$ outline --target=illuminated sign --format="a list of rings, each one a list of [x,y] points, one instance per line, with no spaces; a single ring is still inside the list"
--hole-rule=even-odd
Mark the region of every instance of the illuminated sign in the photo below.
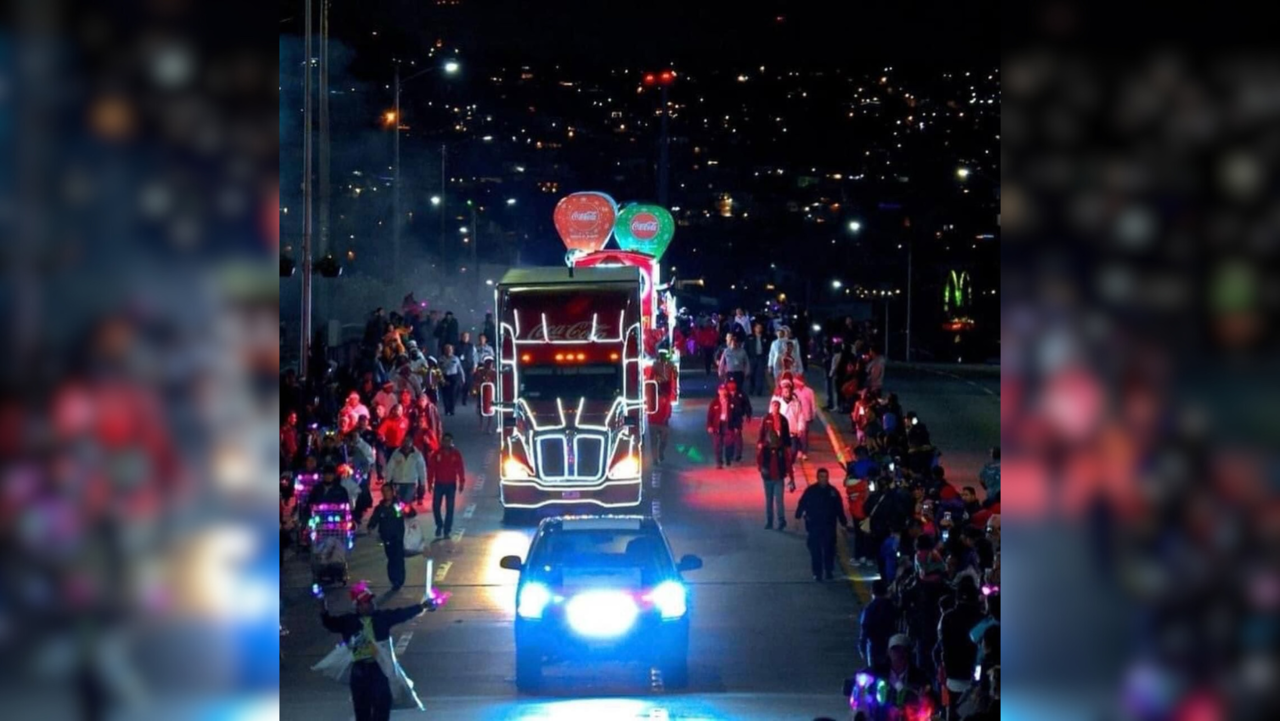
[[[656,205],[634,204],[626,207],[618,215],[613,231],[620,247],[626,251],[642,253],[659,260],[673,238],[675,227],[674,219],[666,209]]]
[[[597,192],[581,192],[572,194],[560,200],[554,211],[553,220],[558,233],[570,254],[576,251],[591,252],[602,249],[613,231],[617,217],[617,207],[615,201],[606,194]]]

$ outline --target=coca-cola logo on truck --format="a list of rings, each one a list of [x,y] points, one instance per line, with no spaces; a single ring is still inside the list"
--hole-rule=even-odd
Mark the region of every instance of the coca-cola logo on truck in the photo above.
[[[651,213],[644,212],[636,214],[630,223],[630,230],[633,236],[638,240],[649,240],[657,235],[659,227],[658,218]]]
[[[548,322],[545,335],[541,322],[530,329],[522,340],[533,340],[570,341],[584,342],[591,340],[592,321],[579,321],[571,324],[556,324]],[[614,338],[615,331],[611,325],[603,322],[598,322],[596,326],[596,334],[598,338]]]

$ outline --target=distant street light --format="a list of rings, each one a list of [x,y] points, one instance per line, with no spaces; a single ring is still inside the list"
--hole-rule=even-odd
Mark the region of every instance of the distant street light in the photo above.
[[[468,231],[467,227],[464,226],[459,228],[459,232],[462,234],[466,234]]]
[[[850,231],[856,233],[860,231],[861,227],[861,223],[857,220],[849,222],[849,227]]]
[[[842,282],[839,280],[833,280],[832,283],[832,287],[835,289],[840,289],[842,286]]]
[[[458,62],[454,61],[450,61],[445,63],[444,68],[445,72],[452,74],[457,72],[460,67]]]
[[[971,171],[967,168],[962,167],[956,170],[957,177],[962,180],[967,179]]]
[[[487,286],[493,286],[495,282],[491,279],[487,279],[485,282]]]
[[[440,196],[432,196],[430,201],[433,206],[439,206],[441,202]]]
[[[515,198],[510,198],[506,200],[506,204],[509,206],[515,205],[517,201]]]

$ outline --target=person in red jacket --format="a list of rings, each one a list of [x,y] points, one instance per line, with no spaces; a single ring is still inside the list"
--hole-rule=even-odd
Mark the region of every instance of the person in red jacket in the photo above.
[[[398,448],[410,431],[408,419],[404,416],[404,407],[397,403],[391,409],[390,414],[380,425],[378,429],[379,436],[388,449]]]
[[[776,399],[771,402],[770,411],[762,420],[761,436],[757,446],[757,466],[761,474],[765,493],[766,529],[773,529],[775,504],[779,521],[778,530],[784,530],[786,526],[786,518],[783,489],[783,481],[789,481],[789,491],[794,493],[796,489],[794,475],[792,450],[788,442],[786,420],[780,410],[780,404]]]
[[[717,395],[709,404],[706,419],[708,433],[712,436],[716,467],[720,469],[731,463],[735,455],[735,444],[734,419],[740,412],[737,407],[737,400],[730,395],[727,384],[719,384]]]
[[[463,492],[465,484],[465,470],[462,454],[454,445],[453,434],[445,433],[441,440],[441,448],[432,455],[428,467],[428,475],[427,490],[433,494],[432,509],[436,527],[435,538],[450,535],[453,521],[456,494]],[[442,521],[441,510],[441,500],[445,501],[446,512]]]

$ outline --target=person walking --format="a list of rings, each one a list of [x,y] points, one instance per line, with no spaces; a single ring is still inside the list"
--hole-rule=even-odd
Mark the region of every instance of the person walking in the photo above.
[[[496,413],[491,409],[487,417],[484,412],[486,396],[491,406],[494,401],[494,395],[496,388],[497,376],[492,355],[484,356],[480,366],[475,375],[472,390],[476,398],[476,410],[479,421],[479,428],[482,433],[494,433],[496,424]]]
[[[669,424],[672,413],[671,398],[660,391],[657,398],[657,409],[654,414],[649,416],[649,423],[654,443],[654,459],[656,465],[665,462],[665,452],[670,432]]]
[[[445,354],[445,347],[451,345],[456,347],[460,339],[459,332],[459,324],[452,311],[447,311],[442,319],[436,326],[433,333],[438,342],[438,349],[441,354]]]
[[[883,579],[877,579],[871,584],[872,600],[864,607],[860,616],[860,631],[859,648],[868,666],[877,666],[887,663],[889,639],[896,633],[900,616],[900,610],[889,595],[889,582]]]
[[[451,433],[444,433],[441,448],[432,456],[427,484],[428,491],[432,493],[432,511],[436,527],[435,538],[451,535],[456,495],[465,490],[465,470],[462,454],[454,445],[454,439]],[[441,510],[442,500],[446,507],[446,512],[442,520]]]
[[[387,560],[387,573],[393,592],[400,589],[403,585],[406,577],[404,540],[405,528],[405,519],[415,517],[417,513],[412,506],[402,502],[397,498],[395,486],[385,483],[381,488],[381,501],[375,508],[366,527],[366,531],[371,532],[377,529]]]
[[[710,376],[715,359],[715,354],[720,337],[714,321],[708,321],[705,325],[701,326],[696,333],[698,347],[703,357],[705,373]]]
[[[786,417],[782,415],[779,402],[775,399],[771,403],[769,414],[762,420],[759,439],[757,445],[757,466],[761,474],[764,487],[766,518],[766,529],[772,529],[774,525],[775,506],[779,523],[778,530],[784,530],[787,524],[783,491],[783,481],[789,481],[789,492],[795,492],[795,484],[792,451],[787,440],[789,436]]]
[[[476,346],[472,343],[470,331],[462,332],[457,350],[458,357],[460,358],[462,371],[461,382],[456,390],[456,394],[461,405],[466,407],[470,389],[475,371],[478,366],[478,359],[476,355]]]
[[[788,441],[799,460],[805,459],[805,441],[807,437],[807,423],[801,401],[795,396],[794,387],[794,381],[789,377],[783,377],[779,385],[779,394],[771,400],[779,402],[781,413],[787,418],[790,437]]]
[[[878,396],[882,392],[886,366],[886,360],[878,351],[875,345],[869,345],[867,351],[867,360],[865,366],[867,378],[867,387]]]
[[[729,396],[734,402],[734,412],[730,417],[730,426],[733,433],[734,455],[734,462],[741,462],[744,448],[744,423],[754,417],[753,409],[748,396],[742,391],[741,386],[731,378],[726,384],[728,388]]]
[[[718,371],[722,382],[727,382],[731,379],[736,382],[738,386],[744,386],[746,373],[749,372],[749,360],[745,350],[741,348],[737,336],[732,333],[726,336],[726,347],[719,357]]]
[[[807,431],[808,427],[813,423],[816,416],[816,398],[814,390],[808,386],[805,375],[801,373],[794,376],[794,385],[793,392],[800,405],[804,422],[804,427],[801,433],[802,449],[805,453],[806,459],[809,446]]]
[[[442,398],[446,416],[454,416],[456,398],[456,394],[463,384],[465,378],[461,360],[454,352],[454,346],[447,343],[444,347],[444,354],[439,361],[440,369],[443,377]]]
[[[765,391],[765,376],[766,364],[770,350],[770,344],[764,333],[764,325],[756,321],[753,325],[751,335],[745,340],[745,349],[748,359],[748,368],[747,377],[749,381],[749,387],[742,390],[751,395],[763,395]]]
[[[398,449],[390,454],[385,467],[385,482],[394,485],[397,497],[411,503],[417,496],[417,489],[427,481],[426,466],[424,456],[415,448],[412,435],[405,435]]]
[[[717,395],[709,404],[707,414],[707,430],[713,441],[713,449],[717,469],[721,469],[732,462],[735,455],[733,421],[736,405],[735,399],[729,395],[728,385],[722,383],[718,386]]]
[[[798,373],[803,372],[803,366],[799,363],[800,351],[798,342],[791,338],[790,326],[781,326],[778,331],[778,336],[771,345],[767,362],[770,370],[776,381],[781,378],[784,372]],[[790,366],[788,369],[788,362],[784,359],[789,359]]]
[[[811,567],[814,581],[833,580],[836,548],[836,522],[846,530],[850,528],[839,491],[830,485],[828,469],[820,468],[816,474],[817,482],[806,489],[798,502],[795,516],[797,520],[804,519],[807,533],[807,544],[811,558]]]
[[[350,685],[356,721],[386,721],[390,720],[393,697],[390,680],[383,668],[394,669],[394,662],[389,659],[380,659],[383,653],[379,645],[389,640],[391,628],[415,618],[423,612],[436,610],[437,602],[430,598],[420,603],[403,608],[380,610],[376,608],[373,594],[364,581],[351,588],[351,596],[356,606],[355,614],[330,615],[326,600],[321,616],[322,627],[331,632],[340,634],[351,653]]]

